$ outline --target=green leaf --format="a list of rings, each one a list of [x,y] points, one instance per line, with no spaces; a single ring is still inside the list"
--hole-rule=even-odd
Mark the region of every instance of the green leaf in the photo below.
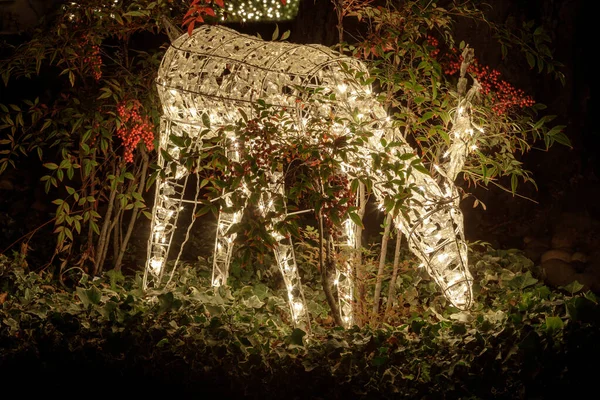
[[[420,163],[417,163],[413,165],[414,169],[415,169],[420,172],[424,174],[429,175],[429,171]]]
[[[112,95],[112,91],[108,88],[102,88],[103,93],[98,97],[97,98],[97,99],[101,99],[111,97]]]
[[[348,215],[354,223],[355,224],[361,228],[364,229],[364,226],[362,221],[360,217],[357,213],[354,212],[350,212]]]
[[[303,341],[303,337],[306,336],[306,332],[301,329],[297,328],[295,328],[291,334],[290,337],[290,344],[297,346],[304,346]]]
[[[124,13],[123,16],[129,16],[136,17],[147,16],[147,12],[141,11],[131,11]]]
[[[524,275],[518,275],[512,279],[507,283],[509,287],[515,289],[522,290],[527,287],[531,286],[537,283],[538,281],[537,279],[532,277],[531,272],[527,271]]]
[[[568,147],[572,147],[571,143],[569,139],[565,134],[564,132],[553,133],[552,138],[558,143]]]
[[[431,112],[427,112],[422,115],[420,119],[419,117],[419,123],[422,123],[432,118],[434,113],[430,111]]]
[[[184,139],[182,137],[171,134],[170,136],[169,134],[169,138],[172,143],[181,148],[185,148],[186,147]],[[203,114],[203,118],[204,120],[204,116]],[[210,124],[210,120],[208,123]]]
[[[527,61],[531,69],[532,67],[532,70],[535,66],[535,57],[530,53],[526,53],[526,55]]]
[[[206,128],[210,129],[211,124],[210,123],[210,118],[207,113],[203,113],[202,116],[202,120],[203,124]]]
[[[553,332],[561,329],[564,327],[564,323],[560,317],[554,316],[550,316],[552,317],[546,317],[545,320],[546,330],[550,332]]]
[[[511,177],[511,189],[513,194],[516,193],[517,188],[518,184],[518,178],[516,174],[512,174]]]
[[[242,300],[243,304],[247,307],[250,308],[254,308],[258,309],[262,307],[265,303],[260,300],[257,295],[252,296],[246,300]]]
[[[99,289],[93,286],[89,289],[85,289],[81,287],[76,287],[76,293],[83,305],[87,308],[91,304],[98,305],[101,299],[101,293]]]
[[[121,25],[125,24],[124,23],[122,18],[120,14],[117,12],[118,13],[114,13],[114,17],[117,22]]]
[[[100,234],[100,231],[98,226],[95,222],[91,221],[90,220],[90,225],[94,232],[98,235]]]
[[[563,289],[567,291],[572,295],[575,295],[573,294],[577,293],[583,289],[584,285],[580,283],[576,280],[573,281],[567,285],[562,287]]]
[[[51,170],[55,170],[59,168],[59,166],[57,164],[53,163],[46,163],[42,165]]]
[[[421,103],[425,102],[426,98],[422,96],[415,96],[413,99],[414,103],[418,105],[423,104]]]
[[[290,30],[288,30],[284,32],[281,37],[280,40],[285,40],[289,38],[290,34]]]
[[[174,301],[174,296],[172,292],[169,292],[161,294],[158,296],[159,304],[159,308],[158,313],[163,313],[169,310],[173,307]]]
[[[279,29],[277,23],[274,31],[272,35],[272,41],[276,41],[279,35]]]

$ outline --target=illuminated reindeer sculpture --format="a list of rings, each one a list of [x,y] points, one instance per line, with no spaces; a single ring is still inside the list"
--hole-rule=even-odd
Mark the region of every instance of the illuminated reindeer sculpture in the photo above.
[[[318,45],[300,45],[283,42],[268,42],[219,26],[202,26],[189,35],[182,35],[173,42],[163,58],[157,80],[158,91],[163,108],[160,137],[159,164],[166,176],[156,180],[156,190],[144,283],[145,289],[160,289],[166,279],[170,280],[181,255],[181,247],[174,265],[167,271],[167,260],[182,203],[189,173],[180,160],[181,149],[169,137],[191,138],[191,150],[201,151],[204,142],[215,135],[216,127],[235,124],[243,113],[252,117],[256,101],[261,99],[276,109],[284,107],[294,115],[297,133],[303,133],[307,115],[328,118],[332,113],[362,119],[373,132],[372,138],[356,156],[367,160],[371,150],[382,150],[381,138],[401,140],[399,133],[392,125],[385,111],[372,94],[369,86],[360,85],[349,78],[348,70],[367,72],[366,67],[358,60],[344,56],[326,47]],[[414,170],[406,180],[416,188],[407,202],[409,210],[395,217],[394,223],[408,239],[409,247],[452,303],[461,310],[469,308],[472,301],[472,277],[467,268],[467,248],[463,234],[463,216],[458,206],[459,198],[453,180],[464,164],[473,132],[466,103],[457,108],[451,134],[453,141],[445,156],[450,162],[443,167],[437,167],[437,181],[431,175]],[[309,330],[310,324],[291,240],[272,229],[275,257],[287,287],[291,312],[295,325]],[[227,233],[230,227],[241,220],[243,208],[230,212],[220,211],[214,250],[212,283],[215,287],[226,284],[235,236]],[[347,327],[353,323],[352,307],[354,283],[351,263],[338,267],[336,280],[341,318]],[[356,227],[349,218],[344,224],[343,243],[337,249],[354,248]],[[324,95],[335,94],[335,99],[328,102],[304,102],[310,88],[322,88]],[[371,171],[374,181],[373,192],[379,204],[394,191],[376,183],[381,171]],[[228,157],[234,161],[240,159],[236,139],[232,132],[223,145]],[[283,193],[283,177],[273,173],[270,193]],[[265,211],[272,209],[272,200],[263,196],[257,208]],[[401,155],[415,153],[409,145],[403,145],[394,157],[407,159]],[[225,205],[232,206],[231,193],[223,193]],[[352,134],[343,125],[338,124],[339,135]],[[167,162],[160,151],[169,153]]]

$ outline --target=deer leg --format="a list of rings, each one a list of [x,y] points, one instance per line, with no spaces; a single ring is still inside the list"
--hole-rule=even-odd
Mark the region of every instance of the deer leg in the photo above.
[[[160,126],[160,141],[158,155],[158,163],[160,170],[165,172],[164,177],[157,177],[154,204],[152,213],[151,230],[147,253],[147,257],[143,280],[143,289],[160,289],[163,285],[163,278],[173,274],[164,275],[167,271],[167,261],[174,233],[176,229],[182,202],[189,176],[187,168],[179,163],[179,155],[180,149],[169,140],[169,135],[182,133],[182,126],[163,117]],[[166,162],[161,150],[167,151],[172,161]],[[175,269],[176,264],[170,268]]]
[[[232,210],[233,202],[231,192],[223,195],[225,206],[219,213],[213,258],[212,286],[218,287],[226,284],[228,279],[232,253],[235,239],[237,235],[236,233],[229,233],[230,228],[235,224],[241,221],[245,207],[242,206]],[[239,154],[235,146],[233,139],[226,149],[226,154],[229,159],[233,161],[239,161]]]
[[[344,222],[337,236],[337,240],[334,244],[334,250],[341,260],[336,266],[336,276],[334,281],[334,285],[337,289],[338,297],[338,305],[340,316],[345,328],[350,328],[354,322],[353,308],[354,292],[353,258],[356,256],[356,247],[357,243],[356,234],[356,226],[352,220],[348,217]]]
[[[282,275],[287,291],[290,310],[295,327],[302,329],[306,332],[311,332],[310,318],[308,312],[299,274],[291,237],[283,235],[274,228],[275,224],[284,218],[280,217],[274,220],[268,225],[269,232],[275,243],[273,250],[275,258]],[[269,191],[261,196],[258,206],[263,215],[273,209],[273,200],[270,193],[284,192],[284,188],[280,174],[274,174],[271,178],[271,183],[269,186]],[[285,209],[285,196],[282,196],[284,203]]]

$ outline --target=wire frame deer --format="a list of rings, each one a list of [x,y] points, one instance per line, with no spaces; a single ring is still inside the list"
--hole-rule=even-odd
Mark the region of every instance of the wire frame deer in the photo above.
[[[220,26],[202,26],[189,35],[185,34],[175,39],[166,52],[158,73],[157,86],[163,110],[160,127],[159,164],[165,175],[157,179],[146,265],[143,282],[145,289],[159,289],[169,282],[182,254],[183,242],[174,263],[167,264],[175,230],[179,228],[178,221],[190,172],[180,160],[181,149],[170,137],[191,138],[189,151],[200,151],[203,144],[215,134],[214,127],[235,124],[241,114],[252,115],[255,103],[260,99],[275,108],[284,108],[294,115],[296,129],[302,133],[308,116],[325,118],[333,113],[362,119],[373,133],[370,139],[354,157],[367,159],[373,150],[382,151],[381,139],[401,141],[401,137],[368,85],[362,85],[348,78],[348,71],[358,71],[368,77],[368,71],[363,63],[320,45],[301,45],[284,42],[269,42]],[[452,181],[461,169],[468,151],[473,130],[468,111],[468,102],[464,98],[457,108],[451,135],[453,140],[445,155],[448,162],[442,166],[436,166],[437,176],[414,170],[405,183],[417,188],[406,201],[409,210],[394,217],[393,222],[408,239],[408,245],[451,303],[461,309],[470,308],[472,301],[472,277],[468,269],[466,244],[463,232],[463,218],[459,205],[459,195]],[[275,242],[274,255],[287,288],[291,315],[295,325],[306,330],[311,328],[291,238],[273,229],[271,235]],[[214,249],[212,280],[213,287],[226,284],[236,235],[227,231],[242,219],[243,207],[229,211],[233,204],[231,194],[223,193],[226,206],[219,213]],[[341,319],[347,328],[353,324],[354,282],[352,264],[347,262],[337,268],[335,281]],[[355,248],[357,228],[349,218],[338,241],[338,250]],[[229,159],[238,160],[237,138],[232,133],[223,145]],[[321,88],[323,94],[335,94],[330,101],[310,102],[307,98],[310,88]],[[374,183],[372,192],[380,203],[396,189]],[[284,193],[283,177],[273,172],[269,193]],[[265,212],[273,208],[272,199],[264,195],[256,206]],[[414,149],[404,143],[394,156],[404,160],[403,154],[414,154]],[[369,171],[376,182],[382,171]],[[209,118],[212,129],[207,129],[203,114]],[[340,124],[340,134],[351,134]],[[191,222],[187,229],[186,241],[191,229]],[[162,152],[168,153],[168,162]]]

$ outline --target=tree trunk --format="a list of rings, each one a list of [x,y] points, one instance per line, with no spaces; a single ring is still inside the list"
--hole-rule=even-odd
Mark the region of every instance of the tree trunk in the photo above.
[[[376,280],[376,285],[374,294],[373,307],[373,318],[377,318],[379,311],[379,304],[381,292],[383,277],[383,272],[385,264],[387,252],[387,246],[389,238],[390,227],[392,223],[392,217],[391,213],[387,215],[385,222],[384,233],[382,239],[381,249],[380,256],[378,272]]]
[[[393,270],[391,280],[389,284],[388,295],[386,309],[385,314],[387,315],[390,311],[392,307],[393,303],[393,298],[395,294],[395,283],[397,278],[399,267],[400,250],[401,244],[402,235],[401,231],[397,228],[396,235],[397,235],[396,240],[395,254],[394,255]]]
[[[121,271],[121,265],[124,254],[126,250],[127,245],[133,231],[134,226],[136,222],[139,210],[138,208],[134,207],[132,211],[132,215],[129,224],[128,228],[124,236],[120,245],[120,249],[113,268],[117,271]],[[144,150],[142,150],[143,163],[142,168],[140,182],[137,192],[140,196],[144,190],[147,171],[148,163],[149,161],[148,156]]]
[[[331,310],[335,322],[337,326],[344,326],[336,303],[335,297],[333,295],[328,277],[328,264],[331,256],[329,248],[329,243],[324,244],[323,235],[323,216],[321,211],[319,211],[318,220],[319,218],[319,260],[322,284],[327,302]],[[325,245],[327,246],[327,260],[324,260],[323,250]]]
[[[363,228],[357,224],[355,234],[355,257],[354,262],[356,274],[356,290],[355,321],[359,326],[363,326],[366,321],[366,312],[367,308],[366,297],[366,273],[362,257],[362,238]],[[365,187],[363,183],[360,182],[358,192],[358,205],[359,209],[358,214],[361,220],[363,220],[366,209]]]
[[[118,190],[118,183],[114,182],[115,187],[111,187],[111,189],[108,201],[108,207],[104,218],[104,222],[102,227],[96,248],[96,255],[93,273],[92,275],[96,275],[101,269],[102,265],[104,262],[104,257],[106,253],[105,249],[108,247],[108,242],[110,233],[111,223],[111,218],[115,200],[116,194]],[[118,168],[114,176],[118,176],[120,174]]]
[[[290,41],[296,43],[310,44],[315,43],[327,46],[332,46],[338,42],[337,20],[337,16],[332,2],[327,0],[301,0],[299,6],[299,10],[296,18],[291,25],[291,29]]]

